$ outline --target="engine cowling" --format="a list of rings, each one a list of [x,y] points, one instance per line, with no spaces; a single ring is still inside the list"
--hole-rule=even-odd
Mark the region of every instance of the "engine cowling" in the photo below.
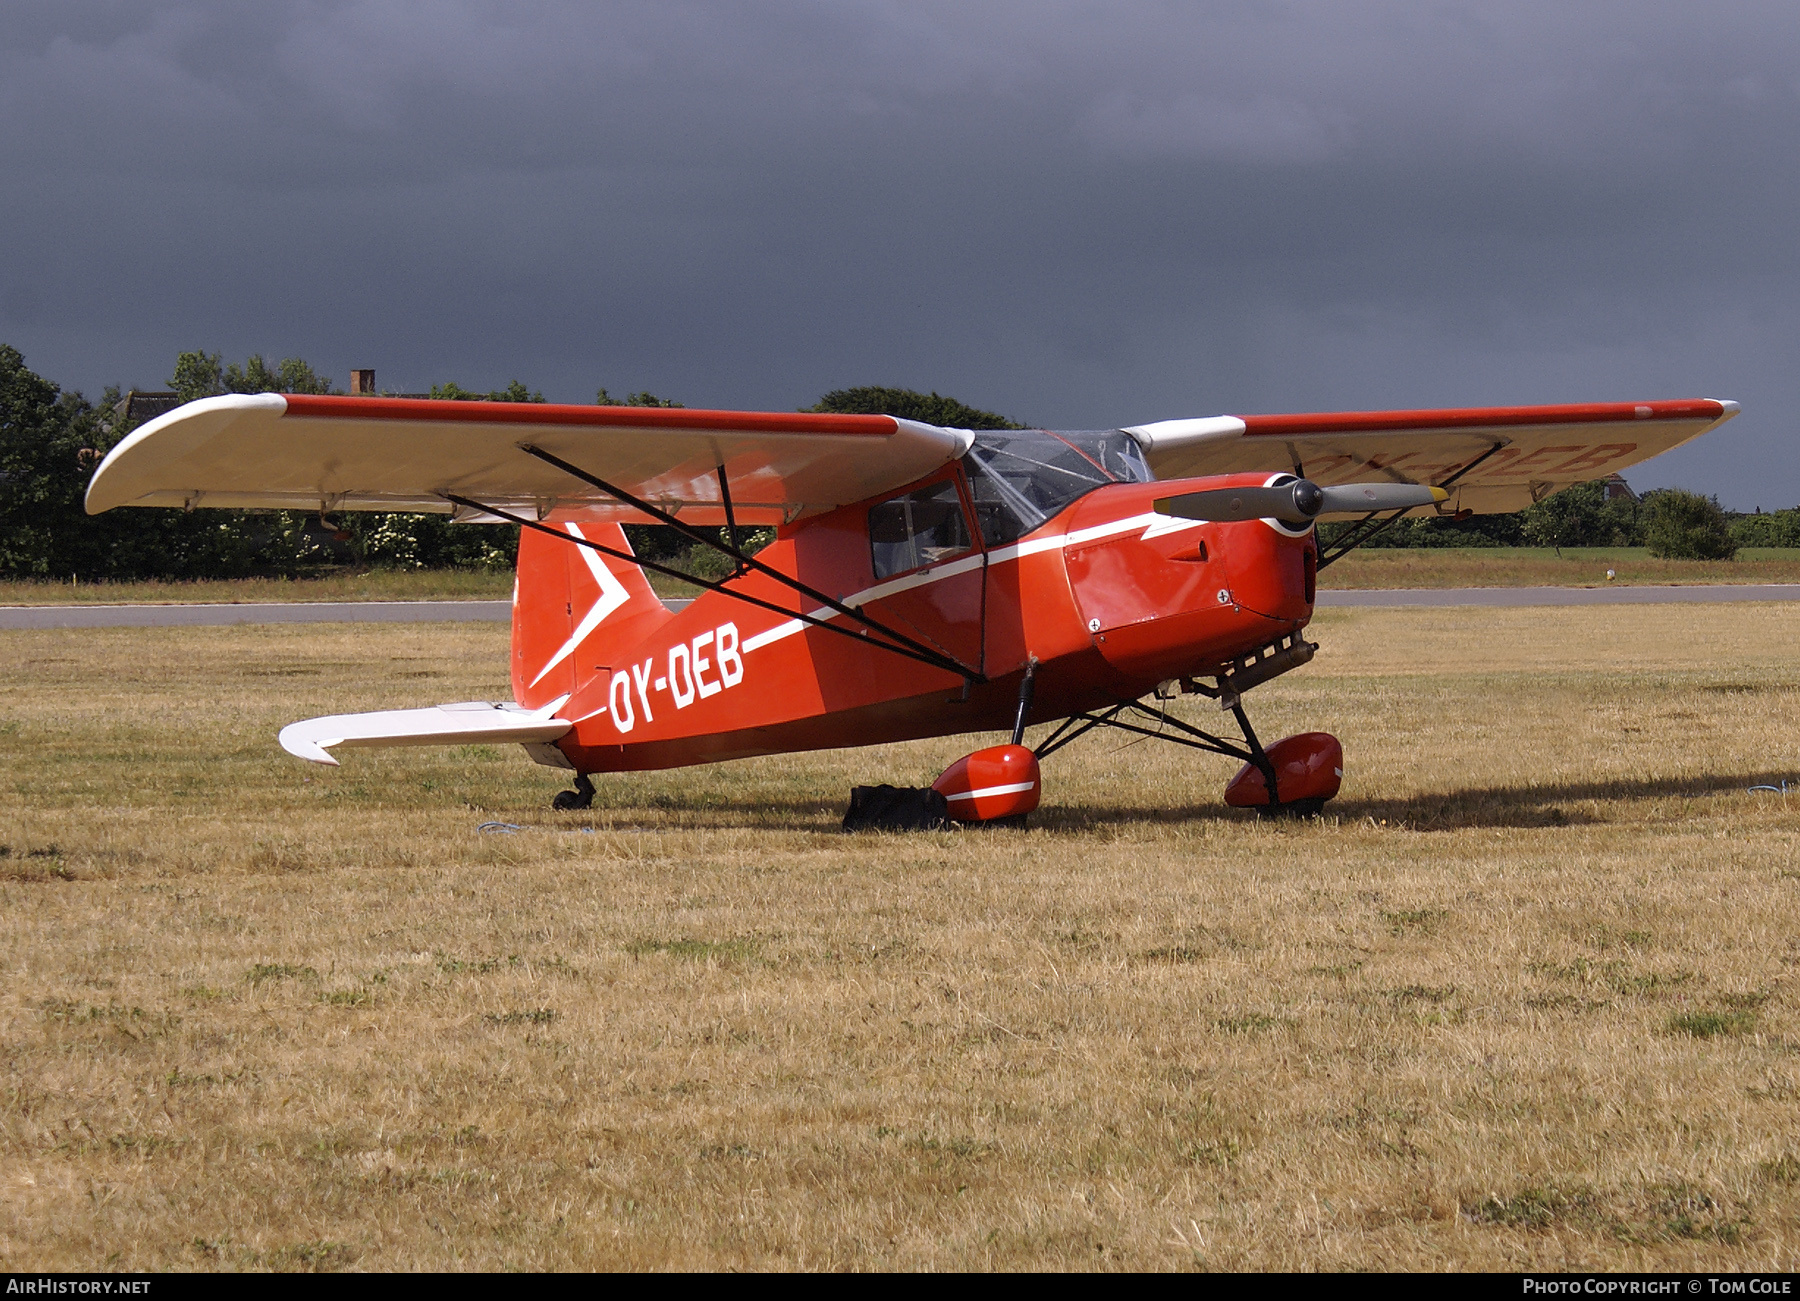
[[[980,822],[1024,816],[1037,808],[1041,798],[1041,776],[1036,755],[1026,746],[1007,744],[976,751],[955,761],[932,785],[945,798],[952,819],[963,822]]]
[[[1339,740],[1328,733],[1310,732],[1287,737],[1267,747],[1266,752],[1276,772],[1277,790],[1282,806],[1299,805],[1316,808],[1338,794],[1343,777],[1343,753]],[[1263,771],[1246,762],[1226,787],[1225,802],[1232,807],[1266,807],[1271,803]]]

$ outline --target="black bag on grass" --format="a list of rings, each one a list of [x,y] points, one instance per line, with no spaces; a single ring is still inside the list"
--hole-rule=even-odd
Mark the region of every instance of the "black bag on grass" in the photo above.
[[[885,785],[853,787],[849,807],[843,821],[843,830],[847,832],[870,830],[911,831],[948,829],[951,825],[947,802],[942,794],[930,788],[899,788]]]

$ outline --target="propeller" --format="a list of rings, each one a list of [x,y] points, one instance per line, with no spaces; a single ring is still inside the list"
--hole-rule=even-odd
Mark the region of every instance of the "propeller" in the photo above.
[[[1297,525],[1309,523],[1319,515],[1329,513],[1363,513],[1407,509],[1447,501],[1449,493],[1442,488],[1404,483],[1365,483],[1323,487],[1307,479],[1295,479],[1270,487],[1236,487],[1202,490],[1156,500],[1153,508],[1159,513],[1179,518],[1217,522],[1233,522],[1270,518]]]

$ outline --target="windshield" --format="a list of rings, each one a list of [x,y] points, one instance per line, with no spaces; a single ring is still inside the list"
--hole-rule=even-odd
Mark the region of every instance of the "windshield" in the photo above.
[[[1148,482],[1152,476],[1135,439],[1121,431],[1087,431],[1056,433],[1028,429],[1023,431],[977,431],[974,446],[963,459],[982,535],[988,547],[1014,541],[1033,530],[1078,497],[1109,482]]]

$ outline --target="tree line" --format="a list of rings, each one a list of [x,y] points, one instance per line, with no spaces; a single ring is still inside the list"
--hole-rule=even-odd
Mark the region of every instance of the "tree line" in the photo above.
[[[90,518],[81,505],[86,485],[101,457],[142,422],[127,419],[126,395],[113,385],[95,403],[30,371],[18,349],[0,343],[0,577],[107,580],[304,576],[349,566],[400,568],[508,568],[516,558],[517,526],[453,526],[444,515],[227,510],[118,510]],[[1647,545],[1658,555],[1703,558],[1730,557],[1739,546],[1800,546],[1800,510],[1730,517],[1712,499],[1676,490],[1649,493],[1641,501],[1608,500],[1602,484],[1571,487],[1513,515],[1400,521],[1371,546]],[[184,402],[225,393],[328,393],[341,392],[300,358],[223,362],[218,353],[179,353],[169,383]],[[862,387],[831,391],[809,411],[889,414],[952,427],[1001,429],[1025,427],[947,397],[894,388]],[[702,577],[718,577],[728,562],[705,547],[692,547],[674,530],[653,526],[627,526],[639,555],[673,561]],[[543,403],[543,396],[515,379],[505,388],[480,393],[449,382],[432,386],[432,398]],[[601,387],[597,405],[678,408],[681,404],[641,390],[617,398]],[[753,546],[772,535],[760,529]]]
[[[1374,547],[1645,547],[1658,558],[1713,560],[1733,558],[1740,547],[1800,547],[1800,509],[1737,516],[1723,510],[1715,498],[1679,489],[1654,489],[1637,498],[1609,495],[1606,481],[1592,481],[1567,488],[1515,513],[1474,516],[1460,520],[1444,517],[1410,517],[1397,522],[1363,545]],[[1327,542],[1350,525],[1331,523],[1320,525],[1321,540]]]
[[[0,344],[0,577],[99,580],[232,578],[254,576],[302,577],[348,566],[399,568],[511,568],[517,553],[517,526],[452,527],[446,515],[348,512],[341,514],[199,508],[191,511],[123,509],[90,518],[82,503],[93,469],[111,448],[144,421],[128,418],[126,395],[113,385],[95,403],[32,372],[17,348]],[[196,351],[179,353],[168,384],[183,402],[229,393],[341,393],[301,358],[223,362],[219,354]],[[432,398],[543,403],[543,396],[516,380],[505,388],[481,393],[451,382],[432,387]],[[676,406],[645,391],[616,398],[601,388],[595,398],[601,405]],[[662,536],[644,537],[653,550],[669,550]]]

